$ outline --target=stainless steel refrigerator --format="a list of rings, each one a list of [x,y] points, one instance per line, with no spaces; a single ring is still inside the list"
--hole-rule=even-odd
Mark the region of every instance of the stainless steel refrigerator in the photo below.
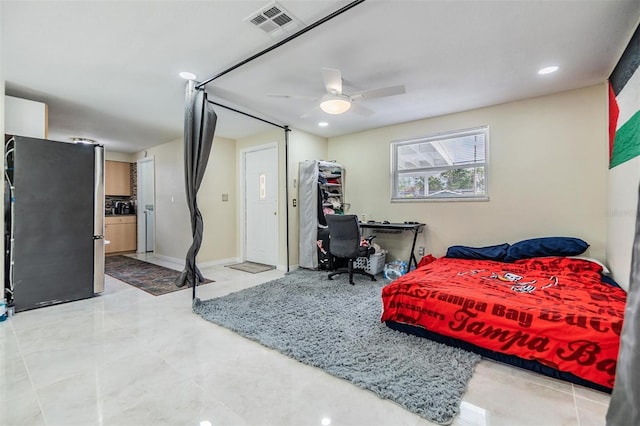
[[[6,171],[5,178],[10,188],[10,224],[7,238],[9,248],[5,253],[9,262],[9,273],[5,280],[5,293],[14,304],[16,312],[90,297],[104,290],[104,146],[93,144],[69,143],[15,136],[5,146]]]

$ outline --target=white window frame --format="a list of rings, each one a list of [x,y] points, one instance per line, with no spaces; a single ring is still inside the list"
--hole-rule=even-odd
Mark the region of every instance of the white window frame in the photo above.
[[[390,141],[391,174],[390,185],[391,202],[421,202],[472,201],[489,201],[489,126],[482,126],[480,127],[439,133],[424,137]],[[484,167],[484,195],[474,195],[448,196],[398,197],[399,176],[407,172],[405,171],[399,171],[397,165],[399,148],[403,146],[428,142],[435,142],[460,137],[484,134],[485,146],[485,162],[474,165]],[[417,168],[411,172],[446,170],[465,168],[465,166],[443,166],[441,167],[431,167]]]

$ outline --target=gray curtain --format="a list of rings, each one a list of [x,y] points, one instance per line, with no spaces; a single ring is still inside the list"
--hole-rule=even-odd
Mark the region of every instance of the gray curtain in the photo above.
[[[630,281],[621,340],[620,350],[618,358],[615,382],[606,418],[606,425],[611,426],[621,426],[640,425],[640,310],[640,196],[637,214],[635,237],[634,241]]]
[[[205,280],[196,264],[196,258],[202,242],[203,232],[203,219],[197,204],[197,193],[201,184],[206,168],[213,142],[217,118],[212,106],[207,100],[207,93],[203,90],[196,90],[194,81],[189,81],[186,89],[185,100],[184,133],[184,158],[186,197],[190,215],[193,241],[186,255],[185,268],[174,284],[180,288],[187,284],[194,287],[192,296],[195,300],[195,286]]]

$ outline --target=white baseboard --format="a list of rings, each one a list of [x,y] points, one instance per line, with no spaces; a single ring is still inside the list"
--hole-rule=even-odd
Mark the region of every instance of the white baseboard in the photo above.
[[[240,259],[236,257],[236,258],[221,259],[202,263],[197,263],[198,268],[204,268],[214,266],[230,264],[235,263],[239,263]]]
[[[174,263],[175,263],[181,267],[184,268],[185,262],[185,260],[171,257],[155,253],[154,252],[153,256],[159,259],[168,261]]]
[[[198,268],[204,268],[208,267],[240,262],[239,258],[229,258],[227,259],[222,259],[200,263],[201,262],[197,262]],[[185,264],[185,260],[171,257],[164,255],[154,253],[153,257],[175,263],[184,269]]]
[[[221,265],[225,265],[235,263],[240,263],[242,260],[238,257],[233,258],[221,259],[200,263],[199,261],[197,264],[198,268],[204,268]],[[171,262],[176,264],[183,268],[185,264],[185,260],[172,257],[164,255],[154,253],[153,256],[159,259]],[[286,265],[277,265],[276,269],[284,272],[288,271]],[[289,270],[299,269],[299,265],[290,265]]]
[[[286,265],[279,265],[277,268],[277,270],[285,272],[287,272],[287,268]],[[299,268],[299,265],[289,265],[289,271],[292,271]]]

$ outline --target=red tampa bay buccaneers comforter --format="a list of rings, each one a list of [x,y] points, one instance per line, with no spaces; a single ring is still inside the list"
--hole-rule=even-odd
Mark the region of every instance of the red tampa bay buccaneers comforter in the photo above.
[[[541,257],[506,263],[491,261],[441,258],[395,280],[382,289],[383,310],[382,321],[391,321],[417,326],[442,335],[462,340],[483,348],[529,360],[533,360],[608,388],[613,387],[620,335],[622,327],[626,297],[624,290],[601,281],[601,265],[584,260],[561,257]]]

